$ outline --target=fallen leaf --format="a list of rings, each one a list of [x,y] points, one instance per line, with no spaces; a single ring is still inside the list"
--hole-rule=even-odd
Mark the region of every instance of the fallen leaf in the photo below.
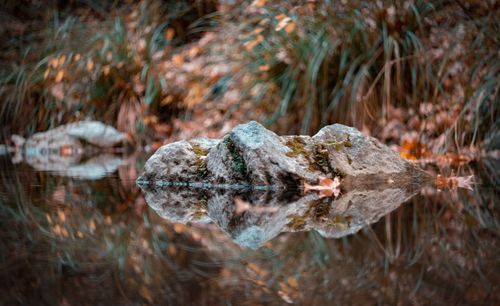
[[[281,291],[278,291],[279,296],[287,303],[289,304],[293,304],[293,300],[284,292],[280,290]]]
[[[264,72],[271,70],[270,69],[270,65],[261,65],[263,66],[259,66],[259,71]]]
[[[304,192],[306,193],[311,190],[319,191],[322,196],[328,196],[328,197],[333,195],[337,198],[340,194],[340,181],[339,177],[335,177],[333,180],[329,178],[322,177],[318,177],[318,185],[311,185],[306,182],[304,182]]]
[[[276,31],[280,31],[284,29],[288,33],[292,32],[295,28],[295,25],[290,17],[283,15],[279,15],[275,18],[279,21],[275,29]],[[289,27],[288,30],[285,28]],[[292,24],[292,26],[289,25]]]
[[[407,140],[405,139],[399,149],[400,156],[408,160],[416,160],[425,158],[429,158],[432,154],[430,150],[425,144],[421,144],[421,143],[415,140]]]
[[[177,253],[177,248],[174,246],[176,245],[170,244],[168,247],[167,251],[170,256],[175,256]]]
[[[167,30],[165,32],[165,38],[168,40],[172,40],[175,35],[175,30],[172,28],[167,28]]]
[[[298,288],[298,283],[297,279],[292,276],[290,276],[289,278],[288,276],[287,282],[290,286],[296,289]]]
[[[177,65],[182,65],[184,63],[184,59],[182,55],[178,54],[175,54],[172,58],[172,62]]]
[[[281,21],[285,19],[286,18],[290,18],[286,15],[284,14],[280,14],[275,17],[276,20]]]
[[[186,227],[184,224],[179,223],[175,223],[174,226],[174,231],[178,234],[180,234],[185,231]]]
[[[49,214],[46,213],[46,218],[48,223],[51,224],[53,223],[52,219]]]
[[[87,71],[91,72],[92,71],[94,66],[94,63],[90,58],[87,62],[86,67]]]
[[[291,33],[295,30],[296,26],[297,25],[293,22],[291,22],[287,24],[284,29],[285,31],[286,32],[290,34]]]
[[[64,76],[64,70],[59,70],[61,71],[58,71],[57,75],[56,73],[55,82],[57,83],[61,82]]]
[[[452,190],[456,190],[458,188],[462,188],[467,189],[472,191],[473,190],[474,180],[474,175],[460,177],[452,176],[448,177],[444,177],[440,175],[438,175],[435,181],[435,185],[440,189],[448,188]]]
[[[202,51],[200,47],[196,46],[195,46],[188,50],[190,51],[188,52],[190,57],[193,58],[200,54],[201,54]]]
[[[251,5],[252,6],[257,7],[261,7],[265,6],[265,5],[267,2],[267,0],[254,0]]]
[[[153,303],[153,299],[151,291],[146,287],[144,286],[142,286],[139,291],[140,295],[144,298],[150,303]]]
[[[239,198],[235,198],[235,203],[236,207],[235,212],[237,215],[243,214],[242,213],[247,211],[250,210],[250,204],[247,202]]]
[[[246,50],[248,51],[252,51],[253,49],[259,42],[255,41],[257,40],[251,40],[253,41],[249,41],[244,44]]]
[[[103,68],[103,73],[106,77],[108,75],[110,71],[110,67],[109,65],[105,65]]]

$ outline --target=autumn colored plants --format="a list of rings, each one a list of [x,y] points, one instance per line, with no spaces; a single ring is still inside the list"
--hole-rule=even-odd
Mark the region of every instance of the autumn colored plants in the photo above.
[[[233,4],[204,1],[165,2],[150,0],[110,6],[100,10],[92,7],[76,10],[46,11],[44,27],[24,50],[17,49],[17,59],[6,66],[0,77],[0,93],[3,101],[0,111],[4,137],[13,132],[28,134],[69,122],[90,118],[104,121],[131,135],[138,142],[165,141],[196,136],[218,136],[235,124],[251,119],[265,123],[279,133],[312,134],[322,126],[336,122],[352,125],[390,144],[397,145],[408,159],[435,158],[436,153],[490,150],[498,148],[500,65],[497,15],[499,8],[495,1],[323,1],[237,1]],[[431,153],[419,155],[415,151]]]

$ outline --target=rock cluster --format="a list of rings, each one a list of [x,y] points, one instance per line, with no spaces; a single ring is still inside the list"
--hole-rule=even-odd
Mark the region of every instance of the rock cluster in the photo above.
[[[364,135],[354,128],[338,124],[326,126],[313,136],[278,136],[255,121],[237,126],[222,139],[196,139],[168,144],[158,149],[145,165],[144,172],[137,182],[143,185],[158,186],[176,185],[180,186],[201,185],[226,187],[244,185],[262,189],[295,189],[303,185],[303,182],[316,183],[319,176],[330,177],[338,176],[345,180],[345,185],[357,186],[383,180],[392,181],[409,179],[424,174],[421,170],[402,158],[395,152],[375,139]]]
[[[430,177],[374,138],[364,136],[356,129],[338,124],[325,127],[313,136],[279,136],[254,121],[238,126],[222,139],[198,139],[177,142],[163,146],[147,161],[142,175],[137,181],[145,193],[146,202],[163,218],[180,223],[197,222],[201,223],[214,222],[239,244],[246,247],[257,248],[282,232],[304,231],[314,229],[326,237],[340,237],[357,232],[361,228],[378,220],[415,194]],[[341,192],[339,197],[325,197],[317,192],[305,193],[303,187],[305,182],[313,184],[321,177],[341,177]]]

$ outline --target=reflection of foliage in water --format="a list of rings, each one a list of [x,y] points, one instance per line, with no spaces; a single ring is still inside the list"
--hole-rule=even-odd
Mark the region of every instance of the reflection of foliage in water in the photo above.
[[[419,196],[379,222],[356,235],[337,239],[325,239],[315,232],[284,234],[257,251],[239,250],[214,227],[201,227],[170,224],[143,207],[144,203],[136,190],[122,188],[119,182],[111,178],[94,182],[75,181],[27,172],[23,166],[2,165],[1,192],[10,196],[0,198],[1,253],[2,263],[1,278],[2,304],[17,300],[24,303],[41,302],[51,304],[66,300],[71,304],[97,301],[127,303],[174,303],[208,305],[230,301],[234,303],[256,302],[276,304],[288,300],[301,304],[322,305],[327,302],[341,304],[357,301],[375,301],[381,304],[407,303],[413,301],[420,304],[435,303],[442,304],[498,302],[499,243],[498,192],[493,189],[499,183],[498,162],[486,161],[478,165],[483,182],[474,198],[466,191],[433,193],[427,196]]]
[[[93,182],[66,180],[41,174],[29,179],[31,173],[12,168],[4,172],[1,179],[1,191],[13,197],[2,197],[0,214],[1,224],[2,258],[9,259],[1,275],[2,304],[17,300],[31,305],[41,294],[47,304],[55,304],[61,299],[78,303],[98,300],[117,301],[124,303],[145,301],[151,303],[161,296],[163,300],[188,303],[199,299],[198,292],[207,285],[203,280],[217,272],[219,268],[213,264],[202,248],[200,234],[193,230],[188,232],[164,222],[155,222],[157,216],[146,209],[137,189],[130,190],[121,187],[119,181],[110,179]],[[62,287],[60,293],[45,289]]]

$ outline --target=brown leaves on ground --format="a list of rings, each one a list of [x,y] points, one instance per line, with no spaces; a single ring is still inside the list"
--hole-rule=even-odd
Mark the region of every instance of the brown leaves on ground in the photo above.
[[[322,197],[330,197],[333,195],[336,199],[340,194],[340,181],[339,177],[334,177],[334,179],[333,180],[329,178],[323,177],[319,177],[318,180],[318,185],[311,185],[306,182],[304,182],[304,192],[306,193],[310,191],[311,190],[319,191],[319,192]]]
[[[474,180],[474,175],[472,175],[460,177],[455,176],[445,177],[438,175],[435,181],[435,184],[438,189],[441,189],[448,188],[452,190],[456,190],[458,188],[462,188],[467,189],[472,191],[473,190]]]
[[[441,154],[436,154],[432,152],[428,145],[416,139],[404,139],[399,149],[399,155],[405,159],[423,164],[435,164],[441,167],[449,166],[456,167],[467,164],[481,154],[476,148],[470,148],[468,151],[462,150],[462,153],[456,153],[448,152]]]
[[[428,147],[424,144],[420,143],[417,139],[404,139],[400,148],[399,151],[400,156],[408,160],[416,160],[424,158],[428,158],[431,157],[432,153]]]

